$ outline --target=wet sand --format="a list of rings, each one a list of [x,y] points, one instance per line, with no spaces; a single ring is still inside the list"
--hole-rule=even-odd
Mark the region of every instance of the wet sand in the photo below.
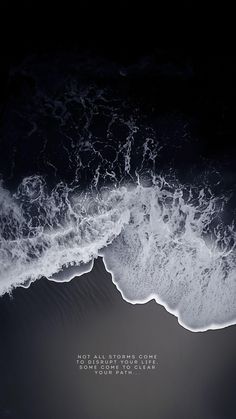
[[[153,301],[143,305],[132,305],[124,301],[105,269],[102,260],[98,259],[90,273],[66,283],[56,283],[43,279],[34,283],[27,289],[19,288],[14,291],[11,297],[5,296],[0,299],[0,334],[1,338],[0,355],[0,419],[130,419],[230,419],[235,417],[236,403],[234,392],[236,384],[236,325],[224,329],[199,333],[190,332],[179,325],[177,319]],[[143,354],[147,353],[157,354],[159,363],[157,370],[153,373],[125,376],[100,376],[79,371],[76,363],[77,353],[98,354]]]

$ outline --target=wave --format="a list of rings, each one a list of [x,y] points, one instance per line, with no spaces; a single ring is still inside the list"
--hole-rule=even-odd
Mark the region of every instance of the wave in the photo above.
[[[111,186],[85,192],[61,182],[50,191],[43,177],[31,176],[23,180],[15,193],[11,193],[1,185],[0,198],[0,294],[9,293],[17,286],[28,286],[31,282],[43,277],[56,281],[67,281],[92,269],[94,259],[102,255],[107,270],[112,273],[113,280],[125,300],[134,303],[143,303],[153,299],[165,306],[167,310],[177,316],[180,324],[190,330],[197,331],[223,327],[229,324],[235,324],[236,316],[236,269],[235,232],[233,224],[228,225],[224,221],[224,209],[226,197],[214,197],[210,190],[187,187],[157,176],[150,184],[139,181],[121,186]]]
[[[1,129],[1,175],[7,184],[0,184],[0,295],[11,292],[18,286],[27,287],[42,276],[54,281],[68,281],[92,269],[94,259],[101,256],[123,298],[132,303],[142,303],[154,299],[177,317],[182,326],[195,331],[221,327],[235,323],[236,311],[235,228],[227,221],[226,199],[219,191],[234,189],[234,178],[227,168],[205,160],[202,156],[189,118],[178,112],[160,112],[159,104],[146,108],[139,99],[129,95],[124,83],[125,75],[118,66],[94,61],[87,57],[62,56],[57,57],[29,58],[11,73],[11,82],[21,85],[17,97],[9,95]],[[209,184],[216,195],[207,187],[184,186],[185,182]]]

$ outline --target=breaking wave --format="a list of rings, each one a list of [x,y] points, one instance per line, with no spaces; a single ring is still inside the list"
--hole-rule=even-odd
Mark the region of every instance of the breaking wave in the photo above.
[[[67,281],[92,269],[94,259],[102,255],[107,270],[112,272],[114,282],[126,300],[133,303],[141,303],[154,299],[176,315],[183,326],[191,330],[205,330],[235,323],[236,315],[236,268],[235,235],[234,226],[223,223],[225,197],[214,197],[209,189],[188,188],[160,177],[154,179],[148,184],[137,179],[136,183],[117,186],[104,187],[100,190],[83,192],[61,183],[50,191],[41,176],[31,176],[23,180],[13,195],[2,184],[0,194],[0,231],[1,235],[0,250],[0,294],[8,293],[18,286],[27,286],[33,281],[42,277],[57,281]]]
[[[78,60],[73,55],[50,58],[44,57],[39,62],[32,56],[11,73],[13,86],[21,86],[16,97],[10,93],[1,126],[0,145],[2,182],[0,186],[0,294],[9,293],[18,286],[28,287],[31,282],[43,277],[56,281],[67,281],[92,269],[94,259],[102,255],[107,270],[112,273],[113,280],[125,299],[132,303],[141,303],[154,299],[176,315],[183,326],[191,330],[206,330],[236,323],[236,262],[234,225],[227,219],[226,198],[219,190],[233,190],[234,184],[230,171],[222,174],[202,158],[197,145],[198,141],[191,133],[191,124],[185,116],[176,112],[161,113],[149,104],[147,108],[127,94],[127,74],[135,69],[121,69],[118,65],[100,64],[85,57]],[[204,183],[205,187],[183,186]],[[137,76],[144,73],[137,68]]]

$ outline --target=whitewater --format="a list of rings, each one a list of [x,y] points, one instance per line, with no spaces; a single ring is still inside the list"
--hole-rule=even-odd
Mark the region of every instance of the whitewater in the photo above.
[[[94,259],[102,255],[106,269],[112,274],[113,280],[125,300],[131,303],[144,303],[152,299],[165,306],[167,310],[177,316],[179,323],[189,330],[200,331],[223,327],[230,324],[235,324],[236,314],[236,266],[235,233],[233,224],[227,226],[223,221],[225,198],[214,197],[209,189],[188,188],[166,180],[162,177],[156,177],[149,185],[139,179],[135,184],[130,183],[125,185],[104,187],[99,190],[83,192],[61,183],[49,191],[44,179],[39,176],[31,176],[22,180],[15,193],[10,193],[2,183],[0,195],[0,294],[10,293],[18,286],[28,286],[32,282],[43,277],[56,281],[67,281],[92,269]]]
[[[217,173],[213,164],[203,161],[200,154],[190,171],[186,161],[191,156],[198,155],[197,138],[192,138],[190,124],[184,116],[176,113],[161,115],[151,109],[144,112],[119,89],[105,86],[97,63],[86,59],[79,65],[74,65],[74,59],[62,56],[51,62],[29,59],[12,73],[12,77],[24,78],[28,90],[23,89],[17,100],[9,95],[0,138],[1,153],[0,214],[0,295],[11,293],[18,286],[28,287],[33,282],[42,278],[57,282],[68,281],[91,270],[95,259],[102,256],[106,268],[125,300],[134,304],[145,303],[153,299],[177,317],[180,324],[189,330],[198,331],[220,328],[236,323],[236,261],[234,215],[228,220],[228,194],[224,186],[224,171]],[[119,67],[101,65],[119,86],[121,76]],[[99,80],[99,87],[89,79]],[[182,172],[184,179],[180,181]]]

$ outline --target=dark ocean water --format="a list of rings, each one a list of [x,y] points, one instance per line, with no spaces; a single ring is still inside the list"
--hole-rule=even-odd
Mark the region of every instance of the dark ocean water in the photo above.
[[[68,283],[57,284],[46,280],[37,281],[27,289],[17,288],[11,296],[3,296],[0,301],[1,353],[1,418],[22,419],[106,419],[110,418],[119,419],[126,417],[130,419],[155,418],[167,419],[178,418],[214,419],[233,418],[236,406],[234,394],[236,365],[235,361],[236,341],[235,326],[220,330],[197,333],[190,332],[179,325],[176,318],[152,301],[144,305],[131,305],[124,301],[111,280],[111,276],[106,272],[101,259],[95,263],[93,271]],[[77,353],[98,354],[157,354],[159,363],[157,370],[151,373],[134,376],[97,376],[79,371],[76,363]]]
[[[2,113],[0,149],[1,156],[0,215],[1,252],[0,257],[0,295],[18,286],[43,277],[55,279],[68,268],[89,263],[103,252],[106,264],[119,284],[123,296],[130,301],[145,301],[153,295],[178,316],[182,324],[192,330],[204,330],[234,323],[236,315],[235,288],[236,262],[235,243],[235,176],[233,147],[230,141],[233,132],[226,133],[227,100],[219,94],[220,103],[214,104],[214,83],[209,93],[207,83],[210,69],[215,62],[210,62],[204,71],[193,58],[169,56],[162,52],[139,56],[130,61],[72,50],[28,55],[9,69],[8,86]],[[213,131],[210,136],[206,123],[211,106],[216,120],[208,119]],[[213,133],[221,142],[221,150],[217,141],[213,142]],[[226,81],[223,69],[219,75]],[[219,115],[221,127],[217,127]]]

